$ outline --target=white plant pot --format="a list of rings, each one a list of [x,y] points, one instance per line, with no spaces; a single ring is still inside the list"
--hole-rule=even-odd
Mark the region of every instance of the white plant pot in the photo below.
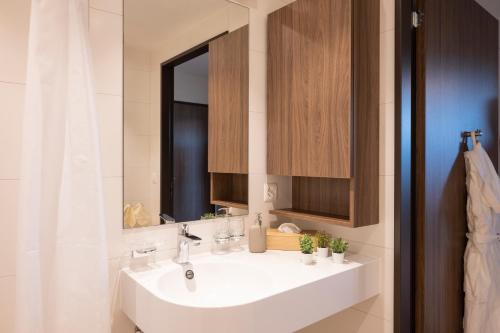
[[[313,256],[312,252],[311,254],[306,254],[302,253],[302,262],[306,265],[311,265],[313,262]]]
[[[332,256],[333,262],[339,264],[343,264],[344,262],[345,257],[345,253],[332,253]]]
[[[317,256],[320,258],[327,258],[329,255],[329,248],[317,248]]]

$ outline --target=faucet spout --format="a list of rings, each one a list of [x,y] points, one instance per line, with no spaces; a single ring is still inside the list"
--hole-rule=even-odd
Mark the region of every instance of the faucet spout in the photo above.
[[[183,264],[188,263],[189,259],[189,245],[198,246],[201,244],[201,238],[197,236],[193,235],[189,233],[189,228],[187,224],[182,224],[179,228],[178,241],[178,245],[177,249],[178,251],[176,260],[178,264]]]

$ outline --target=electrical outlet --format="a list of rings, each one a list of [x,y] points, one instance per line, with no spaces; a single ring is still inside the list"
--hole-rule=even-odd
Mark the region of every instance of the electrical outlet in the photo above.
[[[277,196],[277,192],[278,188],[276,183],[270,183],[264,185],[264,202],[273,202],[276,200]]]

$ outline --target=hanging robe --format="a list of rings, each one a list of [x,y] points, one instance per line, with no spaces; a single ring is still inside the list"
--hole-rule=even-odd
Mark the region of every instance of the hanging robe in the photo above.
[[[469,233],[467,235],[468,241],[464,259],[465,276],[464,280],[465,302],[464,333],[500,333],[500,238],[498,234],[500,220],[500,180],[493,165],[486,152],[473,134],[473,149],[465,153],[467,176],[466,181],[468,193],[467,212]]]

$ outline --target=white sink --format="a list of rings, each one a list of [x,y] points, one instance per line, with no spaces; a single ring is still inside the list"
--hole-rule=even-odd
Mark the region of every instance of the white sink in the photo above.
[[[262,254],[251,254],[247,252],[241,252],[220,256],[205,254],[192,256],[190,265],[182,266],[170,261],[159,263],[147,270],[135,271],[124,269],[121,278],[121,299],[122,309],[145,333],[168,332],[218,332],[237,333],[268,332],[293,332],[376,295],[379,293],[379,260],[356,255],[347,257],[348,262],[341,265],[332,263],[329,259],[317,260],[315,265],[305,266],[300,261],[300,254],[296,252],[269,251]],[[186,273],[189,269],[195,274],[192,279],[186,278]]]
[[[216,256],[198,258],[195,263],[185,267],[178,265],[169,265],[172,269],[162,274],[158,279],[157,294],[166,301],[189,307],[207,308],[236,306],[255,301],[268,295],[271,289],[270,285],[271,277],[266,271],[249,265],[236,262],[221,262]],[[195,274],[194,278],[188,280],[185,276],[186,269],[191,269]]]

